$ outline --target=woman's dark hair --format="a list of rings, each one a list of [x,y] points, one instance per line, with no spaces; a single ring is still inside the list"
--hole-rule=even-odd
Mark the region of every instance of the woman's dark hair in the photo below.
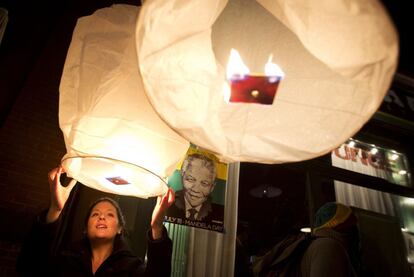
[[[90,206],[86,215],[84,225],[84,230],[87,230],[88,221],[91,213],[93,209],[98,203],[103,202],[108,202],[112,204],[115,208],[117,213],[118,221],[118,223],[121,228],[121,235],[122,235],[126,232],[125,226],[126,224],[124,216],[118,202],[113,199],[109,197],[101,197],[94,201]]]

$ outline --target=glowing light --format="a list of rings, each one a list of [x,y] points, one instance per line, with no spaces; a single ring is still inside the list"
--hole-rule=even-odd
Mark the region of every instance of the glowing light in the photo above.
[[[378,149],[375,147],[373,147],[370,151],[374,156],[377,152],[378,154]]]
[[[230,103],[252,103],[268,105],[272,105],[279,85],[280,80],[284,77],[284,73],[278,65],[272,62],[272,54],[269,58],[264,67],[264,74],[251,74],[249,68],[244,63],[240,55],[237,50],[231,49],[230,55],[226,70],[227,80],[231,83],[230,88],[224,87],[223,92],[225,102]]]
[[[351,140],[348,144],[349,147],[354,147],[356,143],[354,142],[356,141]]]
[[[395,153],[394,153],[390,156],[390,160],[393,160],[394,161],[398,159],[399,157],[399,155]]]
[[[414,206],[414,199],[412,198],[406,198],[401,202],[406,205]]]
[[[230,79],[235,77],[242,78],[250,72],[249,69],[243,62],[240,55],[237,50],[233,49],[231,49],[229,60],[227,66],[226,72],[227,76],[227,79],[231,80]]]
[[[405,170],[401,170],[397,173],[401,175],[406,175],[407,173],[407,171]]]
[[[231,92],[231,88],[229,84],[230,83],[225,82],[223,85],[223,94],[225,102],[228,103],[230,102]]]
[[[113,166],[113,170],[110,172],[108,172],[107,179],[110,178],[114,176],[119,177],[122,181],[122,179],[127,180],[132,179],[134,175],[134,172],[130,169],[116,164]]]
[[[311,232],[311,228],[309,227],[303,227],[305,228],[301,228],[300,231],[304,233],[310,233]]]
[[[250,72],[249,68],[245,65],[238,51],[234,49],[231,49],[230,54],[229,60],[227,65],[226,72],[227,79],[238,78],[243,78],[243,76],[248,75]],[[279,79],[284,78],[285,74],[278,64],[272,63],[273,55],[270,55],[268,60],[264,67],[265,76],[271,76],[278,77]]]
[[[283,78],[285,74],[284,73],[280,67],[277,64],[273,63],[272,62],[273,55],[270,55],[268,61],[265,65],[265,75],[268,76],[277,76],[281,78]]]

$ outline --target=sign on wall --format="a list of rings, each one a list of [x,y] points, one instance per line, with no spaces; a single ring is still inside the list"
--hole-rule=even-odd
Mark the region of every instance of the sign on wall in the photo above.
[[[227,164],[219,162],[215,155],[208,151],[200,149],[192,144],[182,161],[169,179],[168,184],[175,192],[176,197],[175,202],[169,209],[166,218],[167,222],[199,228],[215,231],[223,232],[226,183],[227,179]]]
[[[375,176],[396,184],[406,186],[410,185],[410,174],[407,157],[404,154],[390,149],[383,148],[356,140],[349,140],[348,142],[343,144],[332,152],[331,156],[332,160],[332,165],[338,167],[352,171],[372,176]]]
[[[408,161],[405,155],[396,151],[379,147],[374,145],[351,139],[332,152],[331,157],[333,166],[364,174],[381,178],[398,185],[407,186],[411,184]],[[408,254],[407,258],[410,263],[414,263],[414,248],[412,231],[414,230],[413,209],[414,198],[412,199],[354,185],[334,180],[335,187],[336,201],[352,206],[398,217],[405,230],[404,235]]]

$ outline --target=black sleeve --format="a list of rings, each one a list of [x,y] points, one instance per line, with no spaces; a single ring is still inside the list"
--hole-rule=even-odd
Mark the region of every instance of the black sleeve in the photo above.
[[[57,221],[53,223],[47,224],[45,220],[47,211],[43,211],[39,216],[37,216],[22,246],[17,260],[16,269],[18,276],[51,276],[50,272],[51,268],[51,257],[50,253],[51,249],[59,222]]]
[[[168,236],[166,228],[164,226],[163,230],[163,234],[161,239],[155,240],[152,239],[151,230],[148,231],[147,236],[148,244],[147,257],[146,276],[156,276],[163,277],[161,276],[169,277],[171,273],[172,244],[171,240]]]

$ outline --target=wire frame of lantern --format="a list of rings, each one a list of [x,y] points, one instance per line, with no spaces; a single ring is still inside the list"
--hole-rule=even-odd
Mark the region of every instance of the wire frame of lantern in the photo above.
[[[138,10],[137,6],[121,5],[114,5],[110,7],[98,10],[93,14],[79,19],[75,28],[65,63],[60,86],[59,123],[64,136],[67,153],[62,159],[62,164],[69,176],[92,188],[111,193],[145,198],[163,194],[167,189],[166,179],[173,171],[176,165],[185,154],[189,146],[189,142],[176,133],[160,118],[151,105],[144,91],[136,57],[134,32]]]
[[[108,193],[112,193],[122,195],[130,195],[145,198],[152,196],[163,194],[166,192],[163,184],[167,185],[166,180],[144,167],[123,161],[101,156],[82,156],[72,157],[66,156],[62,161],[63,166],[70,169],[71,175],[76,176],[76,180],[91,187]]]
[[[396,31],[382,4],[378,0],[359,1],[337,0],[333,1],[243,0],[190,1],[184,5],[174,1],[144,1],[136,29],[139,64],[147,94],[158,113],[170,126],[188,140],[217,154],[225,161],[244,161],[266,163],[278,163],[305,160],[328,153],[359,130],[378,108],[390,84],[396,68],[398,52],[398,43]],[[281,69],[277,86],[268,80],[263,68],[269,59]],[[232,49],[237,50],[242,61],[228,79],[226,69]],[[261,99],[270,86],[274,86],[269,98]],[[223,91],[230,95],[230,102],[225,101]]]

